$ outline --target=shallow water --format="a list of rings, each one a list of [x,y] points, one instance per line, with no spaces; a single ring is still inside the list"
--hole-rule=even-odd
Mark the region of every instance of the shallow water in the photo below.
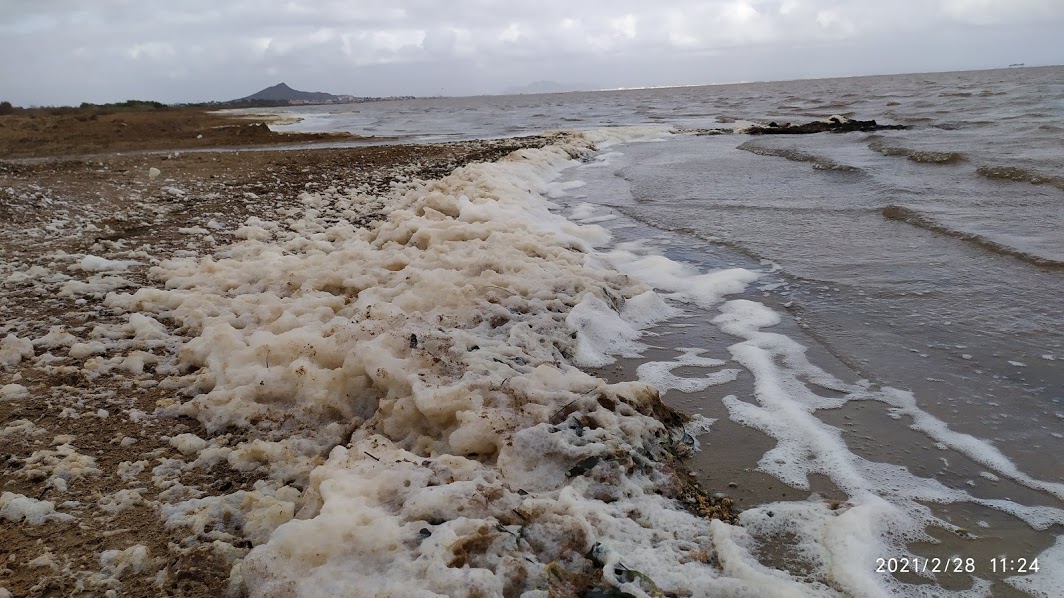
[[[753,172],[785,169],[786,154],[809,162],[804,167],[838,167],[865,175],[844,206],[895,204],[911,208],[940,224],[944,230],[984,237],[1023,253],[1064,264],[1064,200],[1064,133],[1064,66],[968,72],[904,75],[656,89],[531,95],[427,99],[332,106],[313,106],[277,109],[304,119],[276,130],[343,131],[397,141],[435,141],[513,136],[562,129],[585,130],[611,126],[652,124],[681,128],[733,128],[749,121],[802,122],[837,115],[912,126],[909,130],[872,135],[855,134],[756,139],[760,161],[746,155],[744,161]],[[762,190],[742,187],[734,198],[747,203],[758,198]],[[725,144],[741,145],[747,139],[730,136]],[[807,181],[814,186],[825,182],[819,178]]]
[[[851,461],[894,465],[972,499],[928,499],[937,517],[972,533],[934,532],[940,544],[909,543],[908,550],[923,557],[969,556],[980,560],[975,577],[991,580],[994,596],[1014,593],[988,565],[993,555],[1034,558],[1064,533],[1059,521],[1038,530],[1006,511],[1009,504],[1064,509],[1060,495],[1035,486],[1064,483],[1064,387],[1064,139],[1064,67],[608,92],[422,100],[287,110],[306,117],[294,128],[399,137],[417,141],[517,135],[557,129],[647,124],[678,128],[733,128],[747,121],[801,122],[837,114],[913,126],[904,131],[763,138],[743,134],[670,136],[660,142],[625,145],[566,176],[587,185],[561,194],[559,201],[586,223],[597,222],[612,231],[615,243],[639,242],[703,272],[724,267],[745,267],[763,274],[743,295],[783,315],[779,324],[765,329],[804,345],[810,363],[843,381],[911,391],[916,411],[900,409],[882,397],[859,401],[853,388],[831,390],[802,378],[806,390],[825,400],[850,397],[814,414],[827,433],[840,435]],[[828,475],[810,474],[806,488],[784,480],[760,460],[782,440],[739,420],[743,407],[723,400],[727,395],[756,406],[760,373],[728,356],[740,339],[721,331],[716,310],[693,309],[653,330],[648,352],[597,371],[614,379],[634,379],[641,363],[676,360],[682,347],[697,347],[741,370],[736,379],[693,393],[670,391],[665,398],[682,409],[717,419],[693,464],[710,488],[731,493],[743,507],[806,500],[813,492],[826,499],[845,500],[850,493]],[[915,420],[923,414],[979,441],[977,449],[965,448],[966,439],[934,437],[935,431]],[[953,590],[973,587],[971,577],[943,575],[935,583]],[[1011,479],[993,464],[1014,468],[1030,478]],[[684,365],[673,374],[698,377],[697,368]],[[783,554],[779,563],[801,568]]]
[[[1023,471],[1040,480],[1061,482],[1061,466],[1054,456],[1062,451],[1060,403],[1061,372],[1034,361],[1024,376],[1002,375],[994,370],[1002,340],[1016,335],[1016,343],[1060,342],[1051,334],[1037,341],[1012,329],[1009,319],[980,318],[977,308],[989,313],[1017,300],[985,280],[958,297],[950,310],[935,306],[943,293],[907,293],[873,288],[907,284],[854,270],[846,282],[807,279],[788,272],[785,261],[760,260],[729,245],[708,241],[692,226],[698,219],[698,204],[687,197],[691,209],[679,231],[667,230],[646,206],[632,210],[657,226],[624,217],[606,222],[619,242],[640,242],[675,260],[696,265],[701,271],[737,266],[761,272],[762,277],[740,296],[767,305],[784,317],[772,330],[804,345],[810,362],[845,381],[867,380],[913,391],[918,407],[948,424],[949,429],[989,441]],[[775,438],[731,420],[722,398],[730,394],[754,403],[757,376],[743,370],[735,380],[694,392],[667,391],[664,400],[681,410],[717,420],[690,464],[708,489],[729,494],[743,509],[786,501],[845,501],[848,495],[826,475],[810,475],[808,488],[790,486],[759,468],[759,460],[778,443]],[[913,419],[893,416],[888,403],[851,401],[840,407],[816,411],[819,420],[842,434],[849,452],[863,459],[902,466],[916,476],[987,499],[1060,509],[1064,503],[1056,497],[998,476],[987,476],[988,467],[964,452],[943,445],[924,432],[912,429]],[[1053,545],[1060,526],[1037,530],[1011,515],[986,506],[962,501],[933,507],[937,517],[971,532],[971,536],[931,530],[937,543],[917,542],[906,544],[911,555],[931,559],[954,555],[977,559],[977,577],[990,581],[993,596],[1027,595],[1002,582],[1005,576],[988,565],[999,554],[1038,555]],[[717,311],[688,308],[683,316],[653,328],[646,353],[594,371],[610,379],[639,380],[638,367],[650,361],[675,361],[682,347],[704,348],[706,356],[727,358],[728,348],[739,340],[720,331],[712,320]],[[641,152],[657,150],[645,144],[621,148],[629,155],[613,158],[612,176],[623,184],[598,180],[584,172],[572,176],[589,182],[572,201],[594,203],[615,214],[624,214],[640,201],[624,191],[638,169],[654,170]],[[932,583],[954,591],[973,589],[972,576],[941,573]],[[783,550],[768,561],[793,572],[800,568],[792,555]],[[719,368],[676,367],[674,375],[696,379]],[[1021,285],[1014,268],[1003,268],[1013,279],[995,283]],[[818,395],[841,396],[829,389],[809,385]],[[965,301],[974,301],[971,314],[958,315]],[[898,576],[910,583],[930,583],[926,578]],[[937,320],[944,315],[959,321],[945,325]],[[961,319],[983,320],[982,327]],[[935,236],[917,228],[916,235]],[[992,254],[992,260],[1014,259]],[[724,368],[738,365],[729,359]]]

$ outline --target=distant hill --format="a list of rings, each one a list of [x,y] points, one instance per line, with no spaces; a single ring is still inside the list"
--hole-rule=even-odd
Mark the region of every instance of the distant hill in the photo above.
[[[239,107],[252,107],[321,104],[339,104],[414,99],[414,96],[389,96],[385,97],[342,95],[338,95],[322,92],[307,92],[294,89],[282,82],[246,97],[226,102],[211,102],[212,105],[221,105]]]
[[[295,90],[283,82],[264,89],[254,94],[236,100],[236,102],[273,102],[326,103],[341,101],[344,97],[322,92],[308,92]]]
[[[533,82],[522,86],[507,88],[502,94],[509,95],[533,94],[546,93],[559,93],[572,91],[576,91],[588,88],[585,86],[562,83],[555,81],[544,80]]]

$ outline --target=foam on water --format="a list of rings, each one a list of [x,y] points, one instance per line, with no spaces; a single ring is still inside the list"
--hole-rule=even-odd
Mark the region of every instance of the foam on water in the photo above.
[[[682,354],[674,361],[646,362],[637,367],[637,372],[639,379],[655,386],[660,392],[664,393],[673,389],[683,392],[696,392],[704,390],[711,386],[722,384],[735,380],[739,373],[738,369],[722,369],[704,376],[694,378],[682,377],[673,374],[672,370],[682,367],[693,367],[708,368],[724,365],[726,361],[701,356],[706,350],[695,348],[680,348]]]
[[[925,434],[943,449],[952,449],[1020,484],[1059,499],[1064,485],[1028,476],[990,442],[950,430],[945,423],[917,407],[913,393],[864,383],[846,384],[807,361],[804,347],[788,337],[762,330],[780,324],[780,315],[763,305],[746,299],[724,303],[715,322],[723,332],[745,340],[729,348],[733,358],[754,375],[756,404],[731,396],[723,398],[732,420],[765,432],[778,444],[761,458],[759,468],[794,487],[808,489],[811,474],[824,474],[850,497],[841,506],[814,498],[809,501],[775,503],[748,510],[742,516],[743,529],[722,525],[716,530],[718,549],[722,544],[721,536],[733,534],[748,546],[775,543],[780,536],[800,538],[796,551],[821,585],[808,588],[823,592],[827,586],[854,595],[885,595],[916,590],[890,577],[873,574],[875,558],[908,554],[905,544],[915,541],[938,542],[926,532],[931,526],[965,534],[969,533],[935,515],[926,503],[973,503],[1013,515],[1038,531],[1064,523],[1064,511],[1055,507],[1023,505],[1008,499],[986,499],[914,474],[905,467],[862,459],[849,450],[839,430],[815,417],[816,410],[837,408],[852,400],[883,402],[894,417],[910,417],[913,429]],[[689,266],[662,258],[642,242],[623,245],[608,254],[620,258],[615,267],[650,282],[663,296],[691,304],[691,293],[669,292],[695,285],[698,274]],[[719,366],[725,362],[702,357],[703,349],[685,349],[675,362],[647,362],[638,367],[639,378],[665,391],[698,392],[710,386],[700,379],[673,377],[671,370],[680,366]],[[1030,578],[1013,584],[1041,596],[1052,582]],[[988,581],[977,579],[969,595],[989,594]],[[812,391],[811,386],[834,390],[829,398]],[[1043,554],[1043,561],[1052,558],[1059,545]],[[984,471],[984,477],[998,480],[998,475]],[[939,596],[949,593],[936,587]]]
[[[252,491],[180,502],[163,509],[169,527],[202,530],[236,520],[257,545],[234,570],[233,583],[257,596],[332,596],[350,593],[426,596],[471,594],[545,596],[597,573],[608,587],[642,597],[670,592],[707,596],[887,595],[904,589],[900,581],[873,572],[875,557],[903,553],[906,541],[929,540],[927,526],[958,530],[934,515],[926,503],[974,502],[1014,514],[1040,529],[1064,522],[1061,510],[979,498],[890,464],[871,462],[850,452],[839,431],[814,415],[852,400],[882,400],[915,420],[913,426],[1012,480],[1060,496],[1060,485],[1030,478],[986,442],[951,431],[899,391],[843,382],[811,364],[795,340],[763,330],[780,323],[780,315],[756,301],[723,299],[758,279],[759,273],[740,268],[706,272],[659,254],[644,244],[613,245],[605,227],[568,221],[547,197],[562,197],[581,185],[557,182],[559,175],[598,148],[661,137],[661,128],[597,130],[538,150],[521,150],[496,163],[467,165],[438,181],[411,183],[397,191],[380,222],[366,230],[353,225],[370,205],[364,196],[332,189],[302,195],[304,207],[282,222],[248,222],[240,241],[212,256],[174,259],[152,269],[166,287],[108,296],[107,306],[128,311],[130,333],[160,338],[159,320],[179,323],[191,338],[175,338],[193,399],[164,404],[163,413],[197,418],[211,436],[236,431],[227,444],[189,435],[173,438],[174,447],[196,462],[219,462],[264,476]],[[731,358],[755,376],[755,397],[723,399],[731,418],[777,439],[758,467],[794,487],[808,488],[810,474],[824,474],[851,498],[837,509],[821,500],[776,503],[746,510],[738,527],[693,516],[675,500],[668,446],[681,423],[660,403],[659,390],[694,391],[735,378],[738,369],[722,369],[700,378],[673,376],[675,367],[719,367],[724,361],[692,347],[674,361],[643,364],[640,382],[608,383],[575,367],[610,363],[617,355],[639,355],[647,328],[693,309],[720,310],[715,325],[741,340],[730,348]],[[758,562],[758,547],[782,533],[792,533],[811,572],[801,578]],[[810,383],[843,395],[825,398],[809,389]],[[591,217],[594,211],[579,205],[572,217]],[[977,580],[973,594],[986,594],[986,583]]]
[[[758,274],[747,269],[737,268],[704,273],[699,273],[690,266],[648,251],[639,243],[620,243],[615,249],[601,254],[604,262],[627,274],[650,284],[655,288],[664,291],[669,298],[707,308],[719,303],[723,296],[743,291],[747,285],[758,278]]]
[[[1055,544],[1037,557],[1039,568],[1037,572],[1021,577],[1014,577],[1007,580],[1010,585],[1039,598],[1051,598],[1059,594],[1064,585],[1064,569],[1058,565],[1064,562],[1064,536],[1057,539]],[[1032,563],[1029,557],[1026,562],[1028,566]]]
[[[191,334],[179,356],[195,398],[165,406],[163,412],[197,418],[211,435],[238,430],[240,440],[224,446],[198,437],[175,438],[175,446],[199,463],[226,460],[233,468],[267,475],[251,492],[179,502],[163,509],[169,527],[202,530],[238,521],[257,544],[232,577],[256,596],[334,596],[356,586],[361,593],[544,595],[553,584],[601,570],[605,584],[636,595],[693,588],[717,594],[756,595],[766,582],[742,569],[730,577],[697,555],[715,552],[710,526],[667,497],[672,483],[664,450],[672,432],[659,418],[665,412],[653,387],[642,383],[608,384],[573,368],[572,361],[626,350],[641,329],[676,312],[645,284],[606,265],[642,259],[597,255],[593,248],[610,237],[600,226],[579,226],[553,213],[545,194],[575,187],[551,185],[558,173],[588,151],[588,142],[577,138],[564,145],[519,152],[497,163],[466,166],[439,181],[411,184],[387,210],[385,220],[367,231],[352,225],[366,199],[331,189],[303,196],[304,209],[283,223],[249,222],[249,234],[214,258],[184,258],[162,263],[152,271],[167,287],[108,297],[108,306],[178,322]],[[708,305],[753,276],[735,272],[685,283],[675,268],[674,293]],[[595,135],[603,144],[646,133],[618,131]],[[131,321],[131,326],[155,334],[150,320]]]
[[[1012,514],[1038,530],[1064,523],[1064,511],[1050,507],[1024,506],[1011,501],[981,499],[933,480],[916,476],[903,467],[869,461],[853,454],[847,447],[839,430],[815,417],[815,410],[839,407],[848,400],[878,400],[895,406],[894,411],[914,417],[914,428],[1023,485],[1059,496],[1060,485],[1031,478],[1023,473],[989,443],[948,429],[944,423],[917,408],[911,394],[893,389],[876,389],[864,383],[849,386],[805,360],[805,348],[786,336],[761,330],[779,324],[779,315],[763,305],[746,299],[726,302],[715,322],[724,332],[745,339],[729,349],[734,359],[754,374],[756,405],[733,396],[723,398],[731,419],[764,432],[777,440],[777,445],[760,459],[759,468],[793,487],[808,489],[810,474],[824,474],[850,497],[842,507],[831,507],[825,501],[777,502],[745,511],[741,517],[745,533],[726,528],[727,533],[750,534],[768,541],[786,532],[800,539],[797,549],[822,582],[854,595],[888,595],[896,583],[892,577],[875,578],[873,563],[878,556],[906,554],[905,544],[917,540],[934,541],[924,530],[932,526],[959,532],[959,528],[935,516],[924,503],[972,502]],[[823,397],[810,390],[809,383],[847,393],[841,398]]]

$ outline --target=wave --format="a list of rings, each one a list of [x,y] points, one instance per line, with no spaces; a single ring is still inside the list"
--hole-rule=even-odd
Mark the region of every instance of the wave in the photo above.
[[[900,114],[894,111],[884,111],[884,117],[897,122],[903,122],[909,124],[920,124],[931,123],[934,119],[928,117],[924,117],[905,114]]]
[[[1059,189],[1064,190],[1064,178],[1047,175],[1042,174],[1022,168],[1013,166],[999,166],[985,165],[977,168],[977,172],[980,176],[992,180],[999,180],[1028,183],[1034,185],[1048,185]]]
[[[818,109],[837,109],[848,108],[852,106],[852,102],[830,101],[822,103],[816,103],[811,107]]]
[[[778,157],[797,162],[811,163],[815,169],[848,172],[862,172],[859,168],[849,165],[839,163],[825,157],[807,153],[795,148],[779,148],[760,145],[751,141],[738,145],[737,149],[750,152],[757,155]]]
[[[966,161],[967,157],[961,152],[947,152],[918,150],[885,144],[882,137],[873,136],[869,142],[868,147],[886,156],[900,156],[917,163],[938,164],[954,164]]]
[[[930,125],[934,128],[951,131],[961,129],[976,127],[983,127],[995,124],[991,121],[954,121],[950,122],[943,122]]]
[[[1057,269],[1064,268],[1064,261],[1050,259],[1015,248],[993,240],[979,234],[953,229],[917,211],[907,207],[896,205],[890,205],[882,209],[881,213],[886,219],[904,222],[911,225],[968,242],[995,253],[1014,257],[1028,263],[1038,266]]]
[[[828,112],[818,111],[804,111],[802,112],[796,112],[791,115],[794,116],[802,116],[817,119],[826,119],[832,116],[841,116],[847,119],[851,119],[857,115],[857,112],[853,111],[832,111]],[[813,108],[821,108],[819,105]]]

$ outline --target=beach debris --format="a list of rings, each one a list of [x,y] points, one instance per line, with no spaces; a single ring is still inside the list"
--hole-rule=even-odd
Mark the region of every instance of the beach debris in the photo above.
[[[764,126],[755,125],[742,132],[753,135],[792,134],[809,134],[825,132],[868,132],[882,130],[901,130],[909,128],[904,125],[888,125],[880,124],[875,120],[855,120],[840,116],[833,116],[828,119],[800,124],[783,123],[771,122]]]
[[[726,128],[677,128],[673,130],[677,134],[688,134],[698,136],[714,136],[734,133],[736,129]]]

